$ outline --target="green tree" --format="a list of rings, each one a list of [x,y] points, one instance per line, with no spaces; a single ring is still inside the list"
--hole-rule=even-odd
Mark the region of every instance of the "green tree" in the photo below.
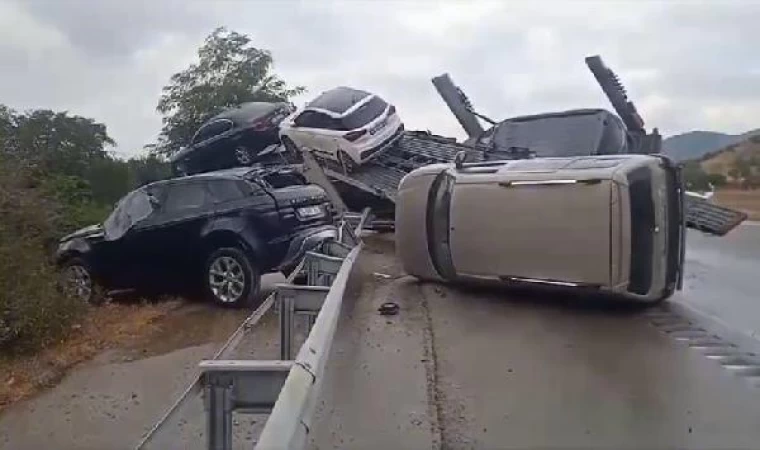
[[[708,176],[702,168],[700,163],[695,161],[691,161],[684,164],[682,171],[683,178],[687,189],[697,191],[704,191],[710,189],[710,181]]]
[[[79,116],[71,116],[66,112],[56,112],[49,110],[35,110],[25,113],[18,113],[0,104],[0,153],[41,171],[62,173],[67,175],[80,176],[84,175],[92,161],[108,157],[106,147],[114,145],[114,141],[108,136],[105,125],[92,119]]]
[[[290,89],[282,79],[272,72],[273,59],[269,51],[252,46],[249,36],[218,27],[206,39],[198,51],[199,61],[172,76],[168,85],[164,87],[156,110],[163,115],[163,126],[156,144],[148,146],[154,151],[164,155],[171,155],[188,144],[193,134],[202,123],[225,109],[248,101],[287,101],[293,96],[305,91],[304,87],[298,86]]]
[[[727,179],[725,175],[718,173],[712,173],[705,175],[707,176],[707,180],[709,184],[716,188],[725,186],[727,183]]]

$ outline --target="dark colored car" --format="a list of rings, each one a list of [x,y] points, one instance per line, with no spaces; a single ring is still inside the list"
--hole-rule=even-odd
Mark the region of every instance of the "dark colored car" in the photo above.
[[[585,156],[629,153],[629,144],[625,126],[617,116],[603,109],[580,109],[568,111],[516,117],[498,123],[470,142],[490,149],[498,153],[505,153],[520,157],[530,156],[547,157]]]
[[[250,166],[266,148],[279,143],[279,123],[294,111],[294,107],[288,103],[248,102],[227,110],[209,120],[200,127],[192,139],[190,145],[172,156],[171,163],[175,175],[185,175],[218,170],[241,166]]]
[[[63,287],[86,302],[97,300],[96,290],[142,289],[152,292],[178,292],[186,288],[203,289],[208,298],[224,306],[243,306],[257,298],[261,274],[279,271],[286,273],[292,271],[306,251],[337,235],[328,198],[322,188],[306,183],[302,175],[288,168],[270,169],[235,168],[152,183],[127,194],[102,225],[88,227],[62,238],[55,258],[63,271]]]

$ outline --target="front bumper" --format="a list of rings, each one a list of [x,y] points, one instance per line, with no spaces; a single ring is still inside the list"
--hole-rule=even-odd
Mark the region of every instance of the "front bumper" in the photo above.
[[[301,232],[292,239],[283,261],[275,270],[281,270],[293,267],[300,261],[307,252],[313,250],[327,240],[334,240],[338,238],[338,229],[332,225],[327,225],[309,229]]]

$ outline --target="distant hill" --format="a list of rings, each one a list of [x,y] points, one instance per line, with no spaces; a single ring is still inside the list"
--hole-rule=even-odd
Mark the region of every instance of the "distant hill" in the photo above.
[[[663,140],[663,152],[672,158],[677,161],[682,161],[700,159],[705,155],[738,142],[741,138],[737,135],[731,135],[722,133],[705,131],[694,131],[669,137]]]
[[[760,134],[760,128],[749,132],[737,135],[706,131],[693,131],[669,137],[663,140],[663,152],[678,161],[695,160],[699,160],[709,154],[745,140],[752,136]]]
[[[753,161],[760,161],[760,135],[756,135],[732,144],[712,154],[706,154],[700,164],[705,172],[721,174],[729,176],[732,168],[736,167],[736,160]]]

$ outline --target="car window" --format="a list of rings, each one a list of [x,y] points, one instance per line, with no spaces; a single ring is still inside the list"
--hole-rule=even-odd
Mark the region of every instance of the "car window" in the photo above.
[[[318,113],[311,111],[305,111],[295,118],[294,122],[296,126],[303,127],[312,128],[316,127]]]
[[[346,87],[339,87],[322,93],[307,106],[326,110],[339,114],[341,114],[366,97],[371,94],[365,91]]]
[[[207,187],[212,197],[215,202],[221,202],[233,200],[241,198],[243,193],[238,182],[231,180],[214,180],[207,183]]]
[[[210,201],[209,194],[204,185],[199,183],[176,184],[169,188],[163,207],[163,212],[171,212],[198,208]]]
[[[384,113],[388,106],[387,102],[376,96],[342,119],[342,124],[346,130],[351,130],[359,128],[371,122]]]
[[[146,189],[142,188],[128,194],[119,201],[115,209],[109,216],[104,223],[104,231],[107,240],[112,240],[120,238],[133,226],[149,216],[153,211],[153,207]]]
[[[229,120],[217,120],[201,127],[193,138],[191,143],[194,144],[201,142],[230,130],[233,126],[233,123]]]

